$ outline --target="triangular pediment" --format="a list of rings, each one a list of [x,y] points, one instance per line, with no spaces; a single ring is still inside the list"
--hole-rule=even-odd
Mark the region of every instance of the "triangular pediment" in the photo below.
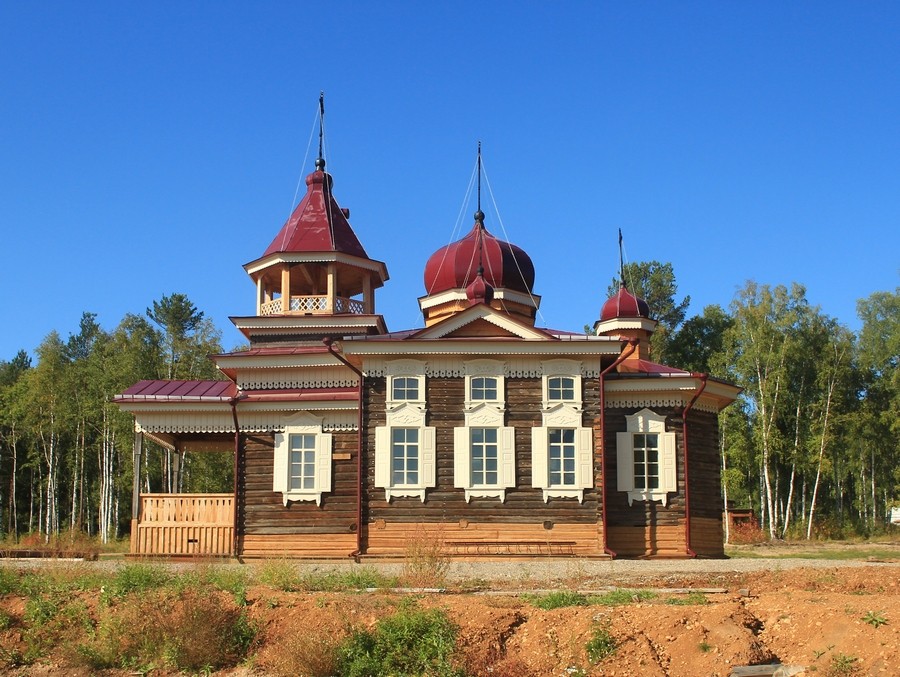
[[[464,338],[514,338],[526,340],[557,340],[554,336],[520,321],[508,314],[497,310],[485,304],[476,304],[410,336],[411,339]]]

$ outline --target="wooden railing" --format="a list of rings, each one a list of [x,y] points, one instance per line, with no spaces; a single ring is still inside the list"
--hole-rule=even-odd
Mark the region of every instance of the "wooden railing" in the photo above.
[[[230,494],[141,494],[140,499],[140,516],[132,522],[131,551],[133,555],[232,555],[234,531],[234,496]]]
[[[291,296],[289,303],[289,314],[339,314],[343,313],[356,314],[364,314],[365,310],[363,301],[344,297],[335,297],[333,309],[328,307],[328,295],[304,295],[302,296]],[[278,298],[261,304],[259,315],[263,316],[283,314],[282,299]]]

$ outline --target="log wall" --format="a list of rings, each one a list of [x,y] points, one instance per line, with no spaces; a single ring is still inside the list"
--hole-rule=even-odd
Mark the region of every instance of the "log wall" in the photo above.
[[[427,490],[424,503],[418,498],[394,497],[389,504],[384,498],[384,490],[374,487],[374,461],[375,427],[385,425],[384,415],[386,378],[367,379],[365,394],[365,418],[366,432],[364,461],[366,466],[366,495],[365,512],[369,526],[367,552],[374,548],[391,550],[394,546],[381,544],[374,523],[401,524],[439,523],[450,524],[465,520],[473,524],[490,524],[497,528],[510,530],[523,529],[529,533],[569,525],[589,525],[595,542],[598,518],[599,490],[585,489],[582,504],[575,499],[551,498],[545,504],[542,491],[531,487],[531,428],[541,425],[541,378],[506,378],[506,424],[515,428],[516,456],[516,487],[507,489],[504,503],[496,498],[472,498],[467,504],[463,489],[454,487],[453,450],[454,428],[464,425],[464,378],[433,378],[426,381],[428,413],[426,423],[436,428],[436,487]],[[596,398],[586,398],[583,425],[590,426],[596,412]]]
[[[322,494],[321,507],[314,502],[292,502],[284,506],[281,493],[273,492],[274,448],[274,433],[245,434],[241,436],[242,456],[239,491],[238,527],[246,545],[248,536],[305,534],[317,539],[322,534],[354,534],[356,527],[356,462],[357,432],[333,432],[333,454],[348,457],[333,461],[333,491]]]

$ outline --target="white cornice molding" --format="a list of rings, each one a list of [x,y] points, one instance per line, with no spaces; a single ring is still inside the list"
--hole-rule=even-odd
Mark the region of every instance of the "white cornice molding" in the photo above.
[[[172,434],[209,433],[227,433],[234,434],[234,423],[230,412],[163,411],[135,412],[135,432]],[[238,414],[238,422],[241,432],[253,433],[270,432],[282,432],[292,417],[288,412],[293,411],[294,415],[310,416],[313,411],[320,415],[323,431],[356,431],[358,426],[357,410],[338,411],[304,406],[301,410],[295,406],[291,409],[243,409],[239,407]]]
[[[594,326],[595,333],[600,334],[604,334],[620,330],[643,330],[648,332],[652,332],[657,328],[658,321],[647,318],[614,318],[614,319],[603,321],[597,321]]]
[[[247,273],[252,276],[274,265],[285,263],[293,264],[300,263],[328,263],[333,262],[345,264],[378,273],[381,277],[382,282],[389,279],[386,266],[383,262],[372,259],[358,257],[340,252],[327,252],[277,252],[250,262],[243,266]]]
[[[511,355],[507,352],[495,355],[503,365],[500,373],[505,377],[530,378],[539,378],[544,376],[544,362],[539,355]],[[424,363],[424,374],[429,377],[463,377],[467,374],[464,361],[458,353],[444,356],[431,355]],[[366,356],[363,360],[363,371],[367,377],[388,376],[392,355],[382,355]],[[580,366],[580,375],[585,378],[597,378],[602,368],[600,355],[582,355],[577,362]],[[479,357],[491,354],[484,350],[473,353]],[[411,353],[407,352],[402,355],[406,357]],[[552,354],[558,357],[558,352]]]
[[[457,288],[430,295],[419,297],[418,301],[421,311],[451,302],[469,300],[465,288]],[[517,291],[505,288],[494,288],[494,299],[503,300],[538,309],[542,297],[534,294],[530,295]]]

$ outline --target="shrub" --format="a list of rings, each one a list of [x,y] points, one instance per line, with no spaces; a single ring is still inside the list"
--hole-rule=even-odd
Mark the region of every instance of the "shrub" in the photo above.
[[[88,666],[95,669],[124,668],[142,671],[162,667],[195,671],[217,669],[233,665],[245,656],[255,635],[255,630],[240,607],[223,599],[221,595],[202,590],[187,589],[179,593],[156,591],[128,597],[106,611],[99,621],[94,638],[78,647],[78,653]]]
[[[457,629],[442,610],[421,610],[414,607],[405,607],[378,623],[373,630],[357,630],[338,647],[338,674],[348,677],[367,677],[373,675],[427,675],[437,677],[463,676],[462,671],[452,665],[451,659],[456,649]]]
[[[413,535],[406,540],[405,555],[401,579],[406,586],[420,588],[439,588],[445,586],[450,560],[444,552],[444,542],[440,532],[429,532],[419,527]]]
[[[755,520],[751,521],[733,523],[729,529],[729,543],[735,545],[745,545],[762,543],[768,540],[768,535]]]

